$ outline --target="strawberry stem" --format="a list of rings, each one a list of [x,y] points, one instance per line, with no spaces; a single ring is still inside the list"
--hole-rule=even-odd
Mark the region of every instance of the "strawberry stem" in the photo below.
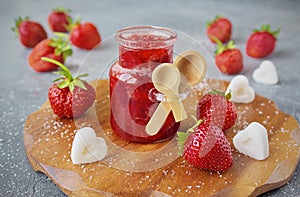
[[[84,81],[79,78],[83,77],[87,77],[89,75],[87,74],[81,74],[74,78],[69,70],[65,65],[58,61],[50,58],[44,57],[42,57],[41,60],[52,63],[60,67],[61,70],[60,70],[54,73],[57,74],[62,75],[62,77],[58,78],[53,81],[54,82],[62,80],[57,86],[58,87],[62,89],[62,88],[69,87],[70,91],[72,92],[76,86],[85,90],[87,90],[83,82]]]
[[[212,35],[209,35],[209,39],[210,38],[215,41],[218,45],[223,45],[223,43],[216,37]]]
[[[63,38],[68,41],[69,39],[69,38],[68,34],[60,32],[54,32],[54,35],[60,38]]]
[[[69,80],[73,80],[73,77],[69,70],[65,65],[58,61],[50,58],[44,57],[42,57],[41,60],[52,63],[60,67],[64,72],[59,73],[59,74],[63,74],[64,73],[68,75],[66,76]]]

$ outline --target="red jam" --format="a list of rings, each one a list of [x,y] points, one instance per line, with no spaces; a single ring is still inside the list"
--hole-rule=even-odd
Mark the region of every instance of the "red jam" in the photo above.
[[[176,123],[172,113],[169,114],[164,124],[158,133],[152,136],[148,135],[145,130],[147,124],[158,105],[160,101],[156,99],[160,93],[155,89],[151,79],[152,71],[161,63],[171,63],[173,54],[173,43],[176,37],[176,33],[171,44],[166,44],[166,37],[159,35],[154,35],[150,33],[139,33],[136,31],[131,35],[126,37],[125,41],[129,41],[129,43],[119,43],[119,62],[113,65],[110,70],[110,104],[111,108],[110,121],[112,130],[123,139],[134,142],[148,143],[167,140],[173,137],[176,133],[179,127],[179,123]],[[152,27],[142,27],[144,32],[144,28],[154,28]]]

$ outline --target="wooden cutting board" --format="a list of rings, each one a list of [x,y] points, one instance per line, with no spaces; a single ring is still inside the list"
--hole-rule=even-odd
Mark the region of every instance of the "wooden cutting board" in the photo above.
[[[234,166],[224,173],[212,172],[195,168],[189,165],[182,157],[178,157],[175,139],[160,143],[152,144],[145,144],[129,143],[120,139],[111,132],[109,121],[109,92],[107,80],[98,80],[93,82],[97,90],[97,96],[95,104],[81,117],[75,120],[59,118],[53,114],[48,102],[44,103],[39,110],[29,115],[24,125],[24,143],[28,159],[34,170],[44,173],[55,182],[60,189],[69,196],[195,196],[255,196],[283,185],[292,177],[300,157],[300,130],[297,121],[291,116],[280,111],[271,100],[258,95],[251,104],[236,104],[239,115],[236,125],[225,134],[232,145],[232,139],[236,132],[244,128],[251,122],[256,121],[261,123],[267,128],[270,145],[270,155],[265,161],[257,161],[237,152],[234,148]],[[105,137],[110,151],[104,161],[81,165],[73,165],[70,156],[71,147],[74,136],[74,131],[85,126],[89,126],[95,129],[97,136]],[[228,82],[213,80],[208,80],[209,87],[220,88],[224,83],[227,87]]]

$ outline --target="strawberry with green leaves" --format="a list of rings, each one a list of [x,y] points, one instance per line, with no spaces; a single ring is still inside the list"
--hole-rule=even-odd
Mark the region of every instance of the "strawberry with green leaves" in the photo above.
[[[92,23],[88,22],[81,23],[80,19],[75,20],[77,21],[71,23],[68,27],[68,28],[70,31],[70,40],[73,45],[79,48],[87,50],[90,50],[96,47],[101,41],[101,37],[96,26]]]
[[[57,7],[59,8],[54,8],[50,14],[49,14],[48,18],[48,22],[50,29],[54,32],[68,32],[67,27],[71,18],[69,14],[71,11],[70,9],[67,9],[63,7]]]
[[[276,41],[280,32],[280,28],[274,31],[271,30],[270,25],[263,25],[262,24],[261,29],[256,29],[250,36],[247,41],[246,46],[246,53],[251,57],[257,58],[261,58],[265,57],[269,55],[274,51],[276,43]]]
[[[55,73],[62,76],[53,81],[58,83],[52,84],[48,91],[48,98],[52,109],[54,113],[60,117],[73,118],[81,116],[85,112],[87,111],[94,102],[96,96],[95,89],[87,82],[80,79],[89,75],[83,74],[78,76],[74,78],[68,68],[63,64],[53,59],[43,57],[42,60],[49,63],[56,64],[61,69]]]
[[[229,19],[226,18],[221,16],[216,16],[214,20],[206,22],[206,26],[207,28],[206,33],[208,37],[212,43],[216,43],[216,41],[211,37],[215,37],[218,39],[223,43],[225,43],[229,41],[231,37],[232,31],[232,25]]]
[[[218,126],[205,124],[202,120],[198,120],[195,125],[186,132],[177,132],[178,136],[177,138],[179,147],[179,151],[182,156],[192,165],[198,168],[215,171],[225,171],[231,167],[233,163],[233,156],[232,152],[231,147],[223,132]]]
[[[197,110],[198,118],[203,120],[205,124],[218,126],[220,128],[224,131],[225,131],[233,127],[237,119],[237,112],[235,107],[233,103],[229,101],[231,95],[229,92],[226,96],[224,92],[217,91],[213,91],[209,93],[204,95],[199,101]]]
[[[41,24],[37,22],[29,20],[29,17],[25,17],[23,20],[23,18],[19,16],[19,17],[15,19],[15,27],[12,28],[12,29],[16,34],[20,41],[23,45],[29,48],[31,48],[35,47],[38,43],[47,38],[47,34],[45,30]]]
[[[225,45],[220,41],[216,38],[212,38],[217,42],[217,49],[215,52],[215,62],[217,66],[220,71],[226,74],[237,74],[241,72],[243,68],[243,57],[241,51],[237,48],[235,46],[233,41],[229,41],[227,45]]]
[[[28,57],[28,63],[31,67],[33,69],[38,72],[46,72],[53,71],[58,69],[57,65],[50,62],[46,62],[41,60],[41,57],[47,57],[53,59],[62,63],[64,63],[64,62],[68,56],[72,55],[72,49],[70,44],[68,40],[68,35],[61,33],[55,33],[56,37],[50,39],[46,39],[44,40],[34,47]]]

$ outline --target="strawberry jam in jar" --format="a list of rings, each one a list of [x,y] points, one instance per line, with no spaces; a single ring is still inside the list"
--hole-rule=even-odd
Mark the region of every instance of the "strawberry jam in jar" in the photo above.
[[[151,79],[153,70],[161,63],[172,63],[173,59],[173,46],[177,36],[175,32],[166,28],[147,26],[137,26],[119,30],[116,34],[116,39],[119,45],[119,58],[118,62],[112,65],[109,75],[110,79],[110,121],[113,132],[125,140],[133,142],[148,143],[163,141],[174,137],[179,127],[179,123],[175,122],[172,112],[170,112],[165,122],[156,135],[148,135],[146,132],[146,126],[155,110],[160,103],[162,95],[155,89]]]

